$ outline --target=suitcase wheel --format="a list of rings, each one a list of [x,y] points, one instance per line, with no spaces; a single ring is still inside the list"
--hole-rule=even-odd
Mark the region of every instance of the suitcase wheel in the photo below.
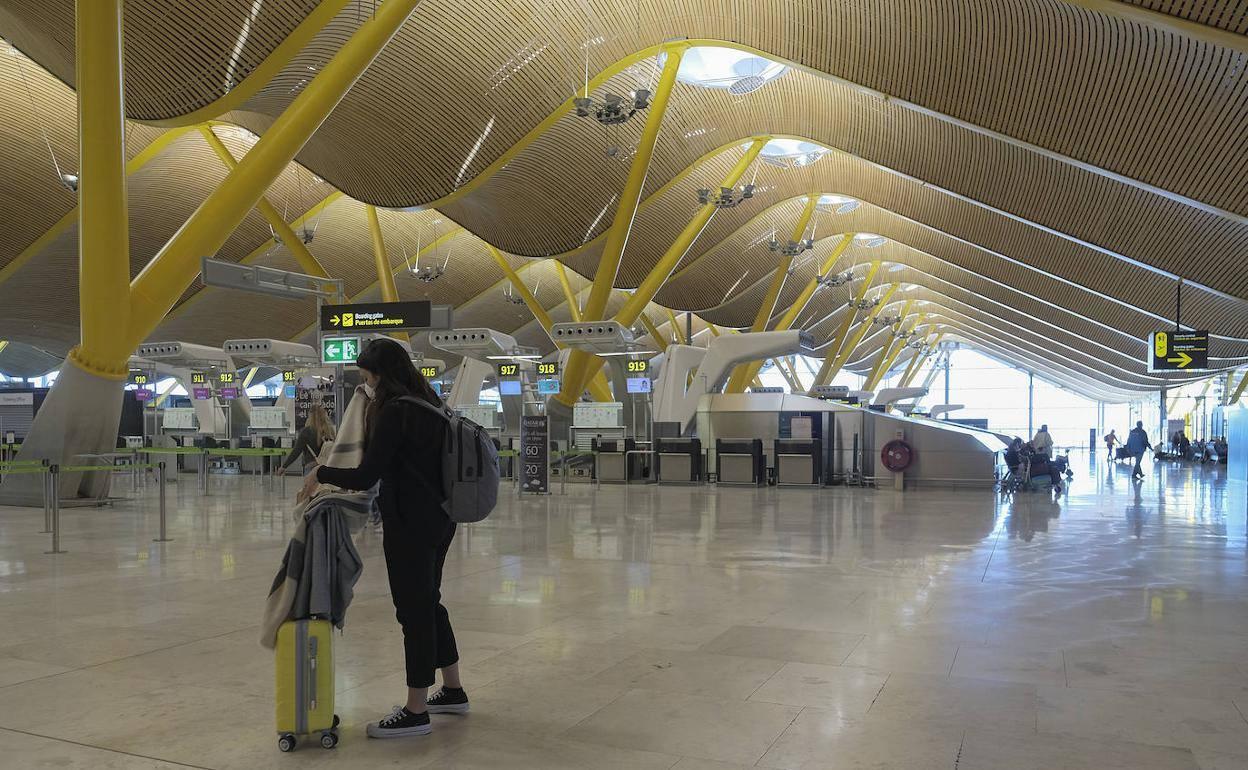
[[[291,752],[296,748],[297,742],[295,736],[290,734],[286,734],[279,737],[278,744],[279,750],[283,752]]]
[[[322,735],[320,740],[321,746],[325,749],[334,749],[338,743],[339,739],[337,734],[332,732],[327,732]]]

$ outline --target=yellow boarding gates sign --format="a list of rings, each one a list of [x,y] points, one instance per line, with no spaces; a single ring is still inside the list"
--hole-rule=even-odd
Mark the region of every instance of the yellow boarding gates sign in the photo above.
[[[1208,368],[1208,331],[1158,331],[1150,335],[1150,353],[1148,361],[1150,372],[1181,371],[1200,371]]]

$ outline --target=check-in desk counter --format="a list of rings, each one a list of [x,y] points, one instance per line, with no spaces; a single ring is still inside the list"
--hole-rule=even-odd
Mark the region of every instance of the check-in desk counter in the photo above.
[[[774,444],[774,457],[776,481],[777,485],[797,485],[808,486],[821,484],[823,465],[822,446],[819,441],[806,439],[775,439]]]
[[[695,438],[657,438],[654,442],[656,479],[659,483],[674,484],[699,484],[702,480],[703,453],[700,440]]]
[[[767,479],[767,464],[761,439],[755,438],[745,439],[717,439],[715,456],[716,484],[754,486],[764,486]]]
[[[645,480],[650,476],[650,464],[648,447],[639,447],[635,440],[630,438],[620,439],[600,439],[596,438],[593,442],[596,463],[595,472],[596,479],[601,483],[622,483]]]

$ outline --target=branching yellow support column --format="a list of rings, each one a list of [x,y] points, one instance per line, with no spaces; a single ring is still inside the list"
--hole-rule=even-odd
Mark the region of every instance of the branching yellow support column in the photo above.
[[[1236,404],[1240,399],[1245,390],[1245,386],[1248,385],[1248,370],[1245,370],[1238,384],[1233,391],[1229,400],[1228,401],[1228,405]]]
[[[128,232],[122,57],[122,0],[97,0],[77,3],[76,30],[76,69],[79,118],[79,293],[81,324],[80,344],[68,356],[80,369],[115,381],[126,378],[128,359],[134,348],[118,330],[126,328],[130,313],[130,258]]]
[[[637,209],[658,135],[670,98],[687,44],[683,42],[665,46],[666,60],[646,115],[646,123],[636,149],[628,177],[621,193],[611,228],[607,235],[583,315],[589,321],[601,320],[606,309]]]
[[[646,313],[642,313],[639,318],[647,331],[661,348],[661,352],[666,350],[672,344],[653,322]]]
[[[916,356],[915,360],[902,378],[899,383],[899,387],[909,387],[926,361],[931,357],[932,352],[936,351],[945,333],[941,330],[929,344],[930,351],[920,356]]]
[[[399,302],[399,297],[394,272],[384,240],[378,215],[375,207],[367,204],[365,208],[368,222],[379,288],[383,302]],[[389,335],[396,339],[407,341],[410,336],[405,332],[394,332]]]
[[[836,373],[833,369],[835,362],[844,346],[853,323],[861,313],[856,306],[863,301],[866,293],[871,287],[880,267],[879,260],[873,262],[859,290],[851,301],[851,306],[841,327],[835,337],[835,343],[831,346],[814,379],[812,386],[827,385]]]
[[[569,309],[569,313],[573,322],[580,322],[582,318],[579,304],[570,284],[565,265],[560,261],[556,259],[555,264],[556,271]]]
[[[695,240],[710,220],[715,210],[714,206],[709,203],[703,205],[614,317],[623,326],[631,326],[651,302]],[[579,395],[579,390],[568,391],[566,387],[582,388],[595,371],[600,370],[603,362],[599,359],[575,350],[570,357],[564,383],[566,388],[557,396],[560,402],[571,406]],[[754,139],[745,153],[721,183],[721,187],[734,187],[771,137],[762,136]],[[592,319],[586,311],[586,317]]]
[[[672,338],[677,344],[686,345],[691,345],[690,341],[686,339],[683,331],[674,312],[670,309],[665,309],[670,323],[672,331]]]
[[[511,283],[515,291],[523,300],[539,324],[549,336],[554,321],[521,278],[497,249],[493,245],[486,243],[487,248],[506,277]],[[604,376],[600,374],[589,383],[589,389],[595,401],[610,402],[612,398],[609,386]],[[569,299],[570,306],[574,303]]]
[[[911,376],[915,368],[923,357],[921,353],[916,350],[910,359],[902,375],[898,380],[898,387],[905,387],[902,384],[907,378]],[[933,331],[930,326],[923,331],[924,345],[929,340]],[[900,359],[900,353],[905,351],[905,345],[899,351],[895,359]]]
[[[131,283],[131,315],[122,346],[130,351],[153,330],[197,275],[201,257],[216,253],[249,211],[345,95],[410,15],[420,0],[387,0],[351,37],[277,119],[248,154]],[[116,336],[116,316],[114,311],[112,330]],[[83,3],[84,8],[97,3]]]
[[[879,381],[892,363],[895,357],[903,347],[901,339],[892,335],[885,347],[881,349],[880,356],[864,384],[863,390],[872,391],[877,386]],[[908,317],[913,306],[913,300],[909,300],[904,305],[899,317],[896,330],[900,331],[902,325]]]
[[[764,331],[774,312],[776,303],[785,283],[795,255],[790,253],[783,253],[773,273],[772,280],[750,328],[751,333]],[[810,194],[800,217],[794,228],[790,242],[796,243],[802,240],[818,202],[819,196],[815,194]],[[724,391],[730,393],[742,392],[750,373],[750,363],[736,365]]]
[[[849,358],[868,333],[874,321],[886,306],[900,284],[896,283],[890,285],[868,317],[861,322],[853,338],[847,345],[843,345],[840,350],[827,374],[826,379],[820,378],[816,384],[823,385],[829,384],[836,376],[847,362]]]
[[[818,288],[820,278],[834,266],[853,241],[854,233],[846,233],[842,235],[841,241],[823,261],[816,276],[810,280],[796,299],[775,324],[775,330],[779,331],[790,329],[798,316],[804,310]],[[756,377],[763,363],[759,361],[747,364],[745,379],[750,380]],[[734,392],[726,388],[726,392]]]
[[[266,197],[262,196],[256,204],[256,209],[268,222],[278,237],[290,252],[305,273],[322,278],[330,278],[328,273],[299,237]],[[237,166],[237,160],[209,125],[200,125],[199,131],[211,148],[231,171]]]

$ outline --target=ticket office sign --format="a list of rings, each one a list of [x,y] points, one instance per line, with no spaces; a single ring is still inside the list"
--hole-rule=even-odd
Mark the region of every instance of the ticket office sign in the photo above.
[[[544,415],[527,415],[522,417],[521,434],[521,488],[522,492],[545,493],[549,491],[549,426],[548,417]]]

